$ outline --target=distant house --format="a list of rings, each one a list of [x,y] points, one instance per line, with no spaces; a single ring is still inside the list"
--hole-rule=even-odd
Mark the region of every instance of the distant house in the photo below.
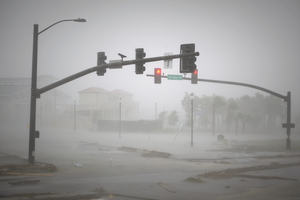
[[[120,111],[122,119],[133,120],[138,118],[139,106],[138,102],[133,102],[132,99],[133,94],[120,89],[117,89],[112,91],[108,91],[102,88],[96,87],[90,87],[79,92],[79,104],[76,109],[76,114],[83,116],[89,116],[94,123],[98,120],[111,119],[109,120],[119,119]]]
[[[31,78],[17,78],[0,78],[0,121],[1,125],[5,125],[10,124],[25,126],[29,124],[30,103],[31,87]],[[70,98],[67,94],[57,89],[53,89],[41,95],[41,98],[37,99],[37,105],[36,109],[37,119],[37,126],[47,125],[52,125],[55,119],[55,114],[59,106],[61,111],[65,105]],[[48,85],[58,80],[54,77],[49,75],[42,75],[37,77],[37,89]]]

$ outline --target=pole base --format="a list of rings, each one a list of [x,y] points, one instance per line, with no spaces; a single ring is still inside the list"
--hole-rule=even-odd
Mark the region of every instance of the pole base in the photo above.
[[[291,150],[291,142],[290,138],[287,138],[286,141],[286,150]]]

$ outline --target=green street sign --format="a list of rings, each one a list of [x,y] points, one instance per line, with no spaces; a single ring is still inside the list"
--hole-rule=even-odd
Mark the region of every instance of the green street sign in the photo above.
[[[183,78],[183,76],[181,75],[169,75],[167,76],[168,80],[182,80]]]

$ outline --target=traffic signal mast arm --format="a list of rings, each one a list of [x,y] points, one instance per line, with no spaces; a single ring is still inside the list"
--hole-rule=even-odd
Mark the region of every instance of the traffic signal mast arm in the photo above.
[[[235,85],[241,86],[248,87],[260,90],[273,95],[284,100],[285,101],[286,101],[290,98],[287,96],[285,96],[270,90],[254,85],[244,83],[228,81],[217,80],[203,79],[197,79],[198,81],[203,82],[208,82],[224,84]],[[184,77],[183,80],[191,80],[191,78],[188,78]],[[154,77],[154,75],[147,74],[147,76],[152,77]],[[161,78],[168,78],[168,76],[161,76]]]
[[[50,90],[81,77],[91,73],[95,72],[100,69],[107,69],[107,68],[111,69],[120,68],[120,66],[130,65],[138,63],[143,63],[159,61],[164,60],[168,60],[186,57],[197,56],[199,56],[199,52],[194,52],[196,53],[190,53],[182,54],[172,55],[157,57],[148,58],[136,60],[123,61],[111,63],[103,64],[99,66],[92,67],[88,69],[82,71],[60,80],[49,85],[36,90],[34,94],[38,99],[41,94],[42,94]]]

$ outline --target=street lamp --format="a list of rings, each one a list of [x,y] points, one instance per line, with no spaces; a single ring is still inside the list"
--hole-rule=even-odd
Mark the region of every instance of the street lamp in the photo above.
[[[190,96],[191,102],[191,147],[193,147],[193,103],[194,95],[192,92]]]
[[[56,128],[56,100],[57,94],[55,89],[54,91],[54,95],[53,93],[54,99],[54,125]]]
[[[36,129],[35,131],[36,125],[36,99],[41,97],[40,96],[36,94],[37,88],[37,68],[38,48],[38,35],[42,33],[53,26],[59,23],[68,21],[79,22],[86,22],[86,20],[84,19],[78,18],[80,19],[68,19],[59,21],[51,25],[43,30],[39,32],[38,29],[39,24],[34,24],[33,35],[33,46],[32,67],[31,87],[30,108],[30,118],[29,139],[29,144],[28,163],[30,164],[34,164],[35,162],[35,138],[39,138],[39,133]]]
[[[74,101],[73,116],[74,114],[73,118],[74,116],[74,134],[76,131],[76,101]]]
[[[121,138],[121,106],[122,100],[120,96],[119,101],[119,138]]]

